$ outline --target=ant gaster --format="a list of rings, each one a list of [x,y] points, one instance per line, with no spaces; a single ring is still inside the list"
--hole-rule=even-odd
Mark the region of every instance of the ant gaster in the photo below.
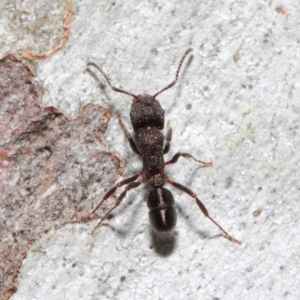
[[[192,51],[192,47],[183,54],[177,69],[174,81],[153,95],[136,95],[113,86],[108,77],[101,68],[89,61],[86,65],[95,67],[102,73],[111,89],[117,92],[125,94],[133,97],[130,115],[132,126],[135,132],[136,142],[133,138],[119,117],[119,121],[133,151],[143,158],[143,166],[142,170],[133,176],[123,180],[118,183],[105,194],[102,200],[91,213],[92,217],[105,201],[114,194],[117,188],[126,185],[125,189],[120,195],[115,204],[104,216],[93,230],[93,233],[100,227],[103,222],[114,209],[119,206],[129,190],[137,187],[144,183],[150,181],[152,188],[148,196],[147,204],[149,209],[149,217],[151,225],[155,233],[160,236],[168,236],[172,233],[177,221],[177,217],[173,195],[168,189],[164,188],[165,181],[194,198],[201,211],[208,218],[217,226],[230,241],[240,244],[241,242],[229,235],[215,220],[211,218],[206,208],[193,191],[179,183],[175,182],[168,177],[165,172],[165,166],[176,163],[180,157],[190,158],[204,166],[211,166],[212,162],[204,162],[196,159],[191,154],[179,152],[175,154],[171,160],[164,162],[164,154],[168,153],[172,137],[172,130],[168,123],[167,128],[168,128],[165,146],[164,143],[164,138],[161,131],[164,127],[164,111],[159,102],[155,99],[158,95],[174,86],[176,84],[182,64],[187,55]],[[140,181],[135,181],[140,177]]]

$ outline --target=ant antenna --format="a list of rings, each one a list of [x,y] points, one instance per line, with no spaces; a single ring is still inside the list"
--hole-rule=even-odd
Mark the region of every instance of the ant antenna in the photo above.
[[[88,66],[92,66],[99,70],[102,74],[106,80],[108,84],[113,91],[125,94],[131,96],[138,102],[140,102],[140,101],[139,97],[131,93],[115,87],[115,86],[112,85],[109,78],[105,73],[99,66],[92,62],[88,62],[87,65]]]
[[[164,88],[155,94],[154,95],[152,98],[153,100],[160,94],[168,89],[169,89],[175,85],[178,79],[179,74],[181,67],[183,63],[183,62],[188,54],[189,53],[194,50],[192,48],[188,48],[190,49],[186,50],[181,59],[176,72],[175,78],[176,79]]]

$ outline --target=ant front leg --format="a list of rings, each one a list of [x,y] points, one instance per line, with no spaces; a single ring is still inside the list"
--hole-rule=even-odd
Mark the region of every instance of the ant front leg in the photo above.
[[[191,196],[191,197],[195,199],[197,204],[205,216],[211,220],[220,230],[224,233],[225,237],[231,241],[240,245],[241,243],[240,241],[234,238],[225,231],[215,220],[211,218],[208,212],[208,211],[204,205],[193,191],[186,187],[178,183],[171,180],[167,177],[166,176],[166,181],[175,187]]]
[[[175,154],[172,159],[165,163],[165,165],[173,164],[177,162],[180,156],[187,158],[190,158],[197,162],[198,162],[204,165],[205,167],[212,166],[213,163],[211,162],[205,162],[198,160],[191,155],[192,154],[179,152]]]
[[[141,154],[136,145],[133,138],[120,117],[118,119],[121,127],[124,132],[129,143],[131,148],[134,152],[140,156],[141,156]]]
[[[167,141],[164,148],[163,153],[164,154],[168,153],[169,151],[172,138],[172,128],[170,127],[170,123],[168,120],[167,127],[167,137],[166,139]]]
[[[101,226],[103,222],[112,211],[119,206],[122,201],[125,197],[128,190],[138,187],[142,182],[132,182],[128,184],[125,189],[118,198],[116,204],[109,210],[95,227],[92,232],[93,235],[97,229]]]

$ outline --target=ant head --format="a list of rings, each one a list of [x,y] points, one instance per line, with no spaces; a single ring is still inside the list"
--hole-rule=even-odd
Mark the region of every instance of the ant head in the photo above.
[[[149,126],[154,126],[160,130],[164,128],[164,111],[161,106],[159,102],[153,98],[153,96],[145,94],[147,95],[138,95],[137,97],[140,101],[133,101],[131,107],[130,116],[133,128],[135,131],[142,127]]]

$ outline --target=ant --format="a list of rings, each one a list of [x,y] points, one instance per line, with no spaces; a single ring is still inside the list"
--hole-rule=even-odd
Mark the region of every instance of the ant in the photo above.
[[[193,191],[186,187],[170,179],[165,172],[165,166],[176,163],[180,157],[189,158],[205,166],[211,166],[213,162],[204,162],[196,159],[191,154],[179,152],[175,154],[171,160],[164,162],[164,154],[169,152],[172,136],[172,130],[168,121],[167,128],[166,142],[164,146],[164,138],[161,132],[164,127],[164,111],[156,98],[160,94],[174,86],[178,79],[183,62],[187,56],[193,49],[189,48],[185,52],[180,61],[176,72],[175,79],[168,85],[153,95],[137,95],[115,87],[102,69],[94,63],[88,61],[87,66],[92,66],[98,69],[102,74],[113,91],[128,95],[133,98],[130,115],[132,126],[135,133],[135,140],[133,138],[120,118],[119,121],[132,150],[137,154],[142,157],[143,163],[143,169],[133,176],[119,182],[104,195],[102,200],[89,215],[93,216],[105,201],[114,194],[118,187],[126,185],[125,189],[118,198],[115,204],[104,216],[92,231],[94,233],[115,208],[119,206],[129,190],[133,189],[149,181],[150,181],[152,189],[148,196],[147,205],[149,209],[149,217],[152,228],[157,235],[163,237],[167,237],[171,235],[176,224],[177,218],[174,199],[172,194],[168,189],[164,188],[165,182],[170,184],[194,198],[201,211],[208,218],[221,230],[226,238],[235,243],[240,244],[242,243],[230,235],[213,219],[210,216],[206,208]],[[135,181],[140,177],[140,181]]]

